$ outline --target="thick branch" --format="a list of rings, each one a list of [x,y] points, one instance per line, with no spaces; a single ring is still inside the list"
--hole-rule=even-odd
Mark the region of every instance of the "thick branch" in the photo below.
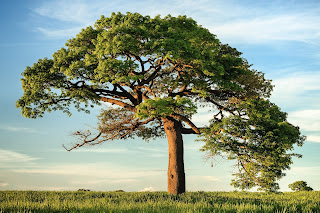
[[[157,77],[157,75],[161,69],[161,65],[158,65],[158,67],[154,69],[156,70],[146,79],[142,80],[139,84],[139,86],[145,85],[152,81],[153,80]]]
[[[124,95],[125,96],[135,105],[137,105],[138,104],[136,99],[126,90],[121,86],[121,85],[117,84],[114,86],[117,87],[121,90]]]
[[[99,96],[101,95],[105,96],[109,96],[114,97],[121,99],[126,99],[130,100],[133,105],[137,105],[137,100],[126,90],[120,85],[118,84],[113,85],[114,87],[114,89],[113,90],[103,89],[94,89],[90,87],[91,86],[85,84],[85,81],[81,81],[83,80],[73,83],[70,81],[67,82],[71,85],[71,88],[68,89],[72,89],[73,88],[78,89],[85,88]],[[121,91],[122,92],[118,91],[117,90],[118,87]]]
[[[191,121],[187,118],[181,115],[177,114],[173,114],[169,116],[178,119],[176,120],[183,121],[188,124],[191,128],[196,134],[200,134],[200,130],[191,122],[193,121]]]
[[[135,107],[121,101],[110,98],[103,97],[99,99],[102,100],[100,101],[107,102],[113,104],[115,104],[129,110],[133,112],[136,112],[136,108]]]
[[[193,130],[195,129],[189,128],[182,128],[181,131],[182,134],[199,134],[201,133],[197,133]],[[206,128],[202,127],[201,127],[197,129],[199,130],[199,131]]]

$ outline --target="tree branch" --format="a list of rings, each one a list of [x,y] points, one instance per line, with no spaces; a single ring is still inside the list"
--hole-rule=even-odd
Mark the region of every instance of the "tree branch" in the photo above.
[[[188,124],[195,133],[196,134],[200,134],[200,130],[187,118],[184,116],[177,114],[172,114],[169,116],[178,119],[176,120],[183,121]]]
[[[94,138],[88,141],[86,140],[88,136],[84,136],[84,138],[85,138],[83,143],[79,144],[77,144],[69,149],[64,146],[66,145],[61,145],[69,152],[74,149],[81,147],[87,144],[97,140],[102,134],[102,132],[98,132],[100,133]],[[89,137],[91,135],[90,133]]]
[[[100,132],[99,132],[97,136],[92,139],[88,140],[86,139],[91,136],[91,132],[89,131],[84,132],[78,131],[73,135],[79,136],[83,138],[83,142],[79,144],[77,144],[70,148],[69,149],[65,147],[65,145],[62,146],[69,152],[74,149],[79,148],[86,145],[95,145],[99,144],[108,140],[119,139],[125,138],[127,135],[135,131],[141,126],[147,124],[152,121],[156,119],[154,118],[150,118],[146,120],[141,122],[140,122],[136,120],[136,122],[130,124],[132,125],[127,127],[116,129],[112,129],[106,132],[103,128]],[[108,137],[104,137],[103,139],[99,140],[98,140],[101,136],[105,135],[109,135],[110,132],[114,133],[112,135]],[[123,123],[119,125],[124,125],[124,123]]]
[[[102,97],[99,99],[104,102],[109,102],[107,103],[115,104],[129,110],[133,112],[136,112],[136,108],[135,107],[121,101],[110,98]]]
[[[115,84],[114,86],[119,88],[122,92],[132,103],[132,104],[137,105],[138,105],[138,103],[137,99],[136,99],[126,90],[120,85],[119,84]]]
[[[199,134],[201,133],[197,133],[191,128],[182,128],[181,131],[182,134]],[[197,129],[199,130],[199,131],[207,128],[201,127]]]

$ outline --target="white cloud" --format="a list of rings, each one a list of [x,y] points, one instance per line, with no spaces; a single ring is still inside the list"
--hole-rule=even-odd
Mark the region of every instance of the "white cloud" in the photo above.
[[[73,151],[76,152],[85,152],[92,153],[90,152],[95,153],[127,153],[133,151],[126,148],[115,148],[105,149],[93,148],[89,148],[87,147],[86,149],[82,148],[83,149],[77,149]]]
[[[280,4],[286,8],[281,10],[275,5],[269,5],[263,8],[264,4],[254,6],[250,4],[245,5],[232,1],[222,1],[218,0],[212,1],[203,0],[199,1],[185,0],[180,0],[160,2],[150,1],[120,1],[112,2],[79,0],[70,2],[61,0],[46,1],[32,11],[41,17],[48,18],[72,25],[71,29],[50,29],[46,26],[39,27],[38,30],[50,37],[68,37],[71,33],[73,36],[77,28],[82,28],[86,26],[91,25],[102,15],[109,16],[111,12],[121,11],[123,13],[130,11],[153,16],[160,14],[163,16],[170,14],[174,16],[181,15],[186,15],[190,16],[207,28],[211,29],[213,33],[218,35],[218,38],[228,42],[263,43],[276,40],[299,41],[319,44],[320,32],[320,22],[316,21],[320,19],[319,11],[306,8],[300,9],[299,13],[288,5]],[[269,9],[272,8],[272,13]]]
[[[88,148],[88,147],[85,149],[78,149],[73,152],[97,153],[138,153],[142,152],[147,155],[153,157],[162,157],[167,156],[167,150],[162,147],[135,147],[134,149],[124,148],[114,148],[106,149],[92,148]]]
[[[308,137],[307,135],[307,141],[320,143],[320,136],[309,135]]]
[[[165,154],[158,153],[154,153],[149,155],[151,157],[158,158],[162,158],[168,156]]]
[[[57,20],[64,22],[68,22],[77,23],[83,25],[89,24],[92,20],[94,15],[95,14],[101,10],[101,7],[99,10],[99,6],[102,6],[101,3],[97,5],[95,2],[87,2],[79,0],[73,1],[72,2],[60,0],[52,0],[54,1],[49,1],[42,3],[42,5],[34,9],[32,11],[41,16]],[[94,10],[96,10],[96,13],[93,13]]]
[[[150,192],[157,191],[152,187],[147,187],[141,190],[139,191],[142,192]]]
[[[76,27],[65,29],[51,29],[40,27],[38,27],[37,30],[47,37],[50,38],[58,39],[61,38],[70,38],[74,37],[80,32],[82,27]]]
[[[92,26],[95,22],[101,15],[105,15],[109,16],[113,12],[122,11],[124,14],[128,10],[132,11],[136,11],[134,7],[140,8],[136,5],[141,5],[140,9],[143,8],[142,3],[136,2],[132,3],[128,1],[129,2],[120,2],[118,1],[112,2],[89,0],[91,1],[81,0],[71,1],[57,0],[53,0],[44,2],[40,5],[32,10],[36,14],[42,19],[50,19],[57,22],[56,26],[49,28],[46,21],[46,25],[39,26],[35,29],[49,38],[68,38],[73,37],[80,32],[81,28],[85,28],[87,26]]]
[[[304,72],[297,72],[299,73],[287,74],[283,77],[273,80],[272,84],[275,84],[274,90],[272,93],[271,100],[281,107],[286,106],[292,108],[304,108],[302,109],[309,108],[307,109],[314,108],[319,108],[320,104],[320,101],[318,93],[320,89],[320,85],[317,79],[320,79],[320,73],[314,72],[312,73],[308,72],[302,73]]]
[[[0,187],[5,187],[9,185],[8,183],[1,181],[0,182]]]
[[[213,113],[209,113],[203,114],[205,113],[201,113],[193,115],[191,120],[195,125],[199,127],[203,127],[209,124],[209,122],[213,117]]]
[[[212,176],[202,176],[200,177],[208,181],[219,181],[221,180],[217,178]]]
[[[0,149],[0,167],[2,163],[4,166],[5,164],[12,163],[24,163],[33,161],[38,159],[25,154],[23,154],[16,152],[8,150]]]
[[[218,37],[226,41],[240,42],[251,43],[265,43],[271,41],[279,40],[290,41],[299,41],[309,43],[314,43],[319,44],[320,32],[320,22],[315,21],[320,19],[320,15],[314,16],[308,16],[304,14],[278,14],[280,15],[265,16],[261,16],[253,19],[251,18],[244,18],[240,20],[230,21],[232,22],[223,23],[212,28],[212,32],[218,35]]]
[[[287,172],[288,174],[297,175],[297,174],[305,176],[320,176],[320,166],[314,166],[312,167],[293,167]]]
[[[294,125],[298,125],[303,131],[320,131],[320,110],[300,110],[302,111],[298,111],[290,112],[288,116],[288,121],[294,124]],[[315,139],[314,135],[311,139]]]
[[[120,179],[118,178],[116,179],[105,179],[91,180],[85,181],[86,186],[87,185],[99,185],[107,183],[108,184],[125,183],[130,183],[138,181],[136,179],[124,178]],[[83,181],[82,181],[72,181],[72,184],[77,185],[85,184],[84,183]]]
[[[37,133],[39,132],[34,129],[25,127],[12,126],[8,125],[1,125],[0,128],[1,129],[8,131],[15,132],[20,132],[33,133]]]
[[[35,190],[35,189],[43,191],[64,191],[71,190],[75,190],[75,188],[65,187],[48,186],[47,186],[33,186],[28,188],[30,188],[30,190]]]
[[[163,147],[138,147],[136,148],[140,151],[147,152],[154,152],[159,153],[159,152],[163,153],[167,153],[167,150],[164,150]]]
[[[59,175],[63,175],[91,177],[102,179],[102,178],[115,179],[135,179],[133,178],[152,176],[162,175],[165,171],[157,170],[159,171],[151,170],[136,171],[128,170],[128,168],[119,166],[114,164],[109,164],[105,163],[103,164],[93,163],[91,164],[68,164],[58,165],[52,166],[48,165],[44,167],[22,168],[13,169],[12,171],[17,173],[36,174]]]

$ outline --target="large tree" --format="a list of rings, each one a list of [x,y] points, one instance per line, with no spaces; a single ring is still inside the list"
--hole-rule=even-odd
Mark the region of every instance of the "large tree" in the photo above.
[[[24,94],[17,102],[17,107],[21,108],[23,116],[30,118],[41,117],[47,111],[61,110],[69,115],[73,106],[79,110],[88,111],[88,107],[98,105],[103,102],[110,103],[101,111],[96,136],[90,131],[78,131],[74,133],[81,138],[80,142],[66,149],[70,150],[84,146],[98,144],[108,140],[123,139],[130,137],[140,137],[147,139],[161,136],[165,133],[169,144],[168,193],[178,194],[185,192],[185,181],[182,134],[199,134],[205,143],[203,150],[213,156],[223,153],[236,161],[239,168],[233,183],[236,187],[247,188],[257,186],[268,191],[277,189],[276,180],[283,176],[283,170],[290,168],[292,154],[288,154],[287,150],[292,150],[294,144],[302,145],[303,139],[298,128],[288,123],[285,114],[275,105],[268,101],[272,87],[270,81],[264,78],[264,74],[253,69],[236,49],[220,42],[214,35],[191,19],[184,16],[173,17],[169,15],[163,18],[157,16],[153,18],[136,13],[118,14],[112,13],[111,17],[101,17],[94,26],[83,29],[76,37],[67,41],[66,46],[54,53],[52,59],[41,59],[31,67],[27,67],[23,74],[22,82]],[[206,126],[196,126],[191,120],[198,107],[210,107],[212,121]]]

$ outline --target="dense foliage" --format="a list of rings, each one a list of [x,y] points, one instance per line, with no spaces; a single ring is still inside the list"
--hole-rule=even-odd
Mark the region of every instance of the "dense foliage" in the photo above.
[[[297,181],[293,183],[288,185],[289,188],[294,191],[313,191],[313,190],[309,185],[308,187],[307,182],[303,181]]]
[[[271,191],[275,191],[279,189],[276,180],[284,176],[283,170],[288,169],[292,162],[291,157],[294,156],[301,157],[300,155],[294,154],[288,154],[286,150],[293,150],[293,145],[292,141],[296,141],[297,145],[302,145],[304,140],[300,135],[299,129],[294,127],[286,121],[287,113],[280,112],[280,108],[266,100],[247,100],[249,101],[235,103],[235,114],[224,119],[220,122],[211,121],[210,128],[204,130],[205,139],[206,145],[202,149],[209,150],[214,155],[218,155],[227,154],[228,159],[237,159],[238,173],[234,174],[235,178],[231,183],[236,187],[243,189],[249,189],[257,185],[261,189]]]
[[[253,69],[236,49],[220,42],[214,35],[191,19],[184,16],[173,17],[169,15],[163,18],[157,16],[153,18],[135,13],[119,14],[112,13],[111,17],[101,17],[94,26],[85,28],[74,38],[68,40],[65,47],[54,53],[52,59],[41,59],[31,67],[27,67],[23,74],[22,85],[25,94],[16,102],[24,116],[31,118],[41,117],[47,111],[60,110],[71,115],[71,107],[88,112],[88,107],[98,105],[102,102],[114,105],[104,109],[99,117],[98,133],[94,136],[91,131],[78,131],[74,134],[83,140],[67,150],[71,150],[82,146],[98,144],[107,140],[120,139],[137,136],[146,139],[162,136],[165,130],[174,141],[169,143],[182,144],[182,134],[199,134],[205,143],[203,150],[214,156],[224,152],[232,159],[237,159],[239,170],[233,182],[234,186],[246,189],[258,185],[261,189],[273,191],[279,188],[275,181],[284,175],[283,170],[288,169],[293,155],[286,152],[293,150],[294,145],[302,145],[304,138],[300,136],[299,128],[287,123],[285,114],[275,105],[268,101],[272,88],[271,81],[264,78],[264,74]],[[192,116],[196,114],[198,108],[203,106],[210,107],[212,121],[206,126],[196,126],[192,121]],[[177,171],[181,172],[185,169],[180,161]],[[183,158],[181,150],[169,155],[177,154],[179,158]],[[170,122],[175,124],[172,130]]]

